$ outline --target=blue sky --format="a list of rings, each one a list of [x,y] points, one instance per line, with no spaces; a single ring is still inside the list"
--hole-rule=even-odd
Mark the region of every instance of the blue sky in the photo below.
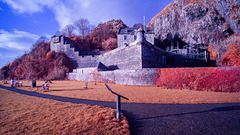
[[[158,13],[165,7],[174,0],[0,0],[0,67],[1,67],[11,62],[15,59],[21,56],[26,52],[30,50],[32,46],[41,36],[45,36],[50,38],[53,35],[59,30],[69,24],[73,24],[77,20],[81,18],[87,18],[91,24],[96,26],[100,23],[108,21],[114,19],[122,19],[124,23],[130,27],[137,23],[143,23],[143,15],[146,19],[146,24]]]

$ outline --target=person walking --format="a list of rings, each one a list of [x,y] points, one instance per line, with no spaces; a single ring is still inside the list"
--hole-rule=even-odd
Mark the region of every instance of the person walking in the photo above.
[[[13,78],[11,80],[11,87],[14,87],[14,82],[15,82]]]

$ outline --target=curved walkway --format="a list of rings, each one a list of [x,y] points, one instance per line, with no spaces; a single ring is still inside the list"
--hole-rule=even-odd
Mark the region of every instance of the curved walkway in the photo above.
[[[240,135],[240,103],[216,104],[156,104],[134,103],[122,103],[122,111],[129,121],[131,134],[149,135],[154,134],[162,134],[160,135],[168,134],[175,135],[173,134],[188,135],[236,135]],[[60,101],[64,102],[68,102],[86,104],[103,106],[108,107],[115,108],[115,102],[96,101],[90,100],[81,99],[65,97],[51,95],[17,89],[0,85],[0,88],[6,89],[15,92],[23,94],[42,98],[46,98]]]

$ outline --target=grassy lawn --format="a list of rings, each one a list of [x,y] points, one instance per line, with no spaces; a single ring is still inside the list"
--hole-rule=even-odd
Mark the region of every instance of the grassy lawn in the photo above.
[[[116,113],[114,109],[104,107],[81,104],[66,103],[49,99],[38,98],[20,94],[3,89],[0,89],[0,93],[1,97],[0,102],[0,134],[79,134],[130,134],[129,127],[127,120],[124,116],[121,122],[114,117]],[[165,89],[153,86],[131,86],[112,84],[108,84],[113,91],[129,98],[131,100],[126,100],[122,99],[122,102],[147,103],[182,104],[220,103],[240,103],[240,93],[206,92],[208,91],[196,91],[184,89],[183,90],[175,89]],[[85,86],[85,82],[73,81],[53,81],[50,85],[50,90],[46,91],[39,89],[44,81],[37,81],[38,88],[31,88],[31,82],[23,81],[23,87],[16,87],[18,88],[30,91],[35,91],[41,93],[60,96],[85,99],[105,101],[116,101],[116,96],[109,92],[104,83],[98,83],[95,86],[94,82],[88,82],[88,89],[82,88]],[[10,84],[3,84],[1,81],[1,85],[10,86]]]
[[[1,94],[0,103],[0,134],[130,134],[128,122],[124,116],[122,122],[115,118],[116,114],[115,110],[110,108],[80,104],[67,103],[53,100],[29,96],[9,91],[4,89],[0,89],[0,96]]]
[[[110,88],[114,91],[130,99],[131,100],[127,100],[123,99],[122,102],[146,103],[151,103],[184,104],[191,104],[214,103],[240,103],[240,93],[228,93],[220,92],[202,91],[198,91],[183,89],[182,90],[176,89],[166,89],[154,86],[131,86],[121,85],[109,83]],[[53,81],[50,85],[50,91],[44,92],[35,88],[30,88],[31,84],[26,81],[23,81],[23,87],[18,87],[18,88],[31,91],[35,91],[52,95],[55,95],[76,98],[87,99],[105,101],[116,101],[116,97],[107,89],[104,83],[97,83],[97,85],[94,85],[94,82],[88,82],[88,89],[84,89],[85,82],[75,81]],[[44,81],[37,81],[37,86],[41,86]],[[7,86],[11,86],[8,83]]]

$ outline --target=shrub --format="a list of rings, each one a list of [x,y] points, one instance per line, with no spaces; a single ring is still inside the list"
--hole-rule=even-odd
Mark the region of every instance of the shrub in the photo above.
[[[222,65],[233,66],[240,66],[240,43],[232,43],[227,51],[222,59]]]
[[[66,68],[61,68],[55,67],[50,73],[47,78],[47,79],[52,80],[61,80],[65,79],[66,73]]]
[[[201,90],[221,92],[236,92],[240,91],[240,67],[228,67],[224,68],[182,68],[162,69],[158,69],[159,77],[157,80],[157,85],[168,88],[186,89],[197,90]]]

